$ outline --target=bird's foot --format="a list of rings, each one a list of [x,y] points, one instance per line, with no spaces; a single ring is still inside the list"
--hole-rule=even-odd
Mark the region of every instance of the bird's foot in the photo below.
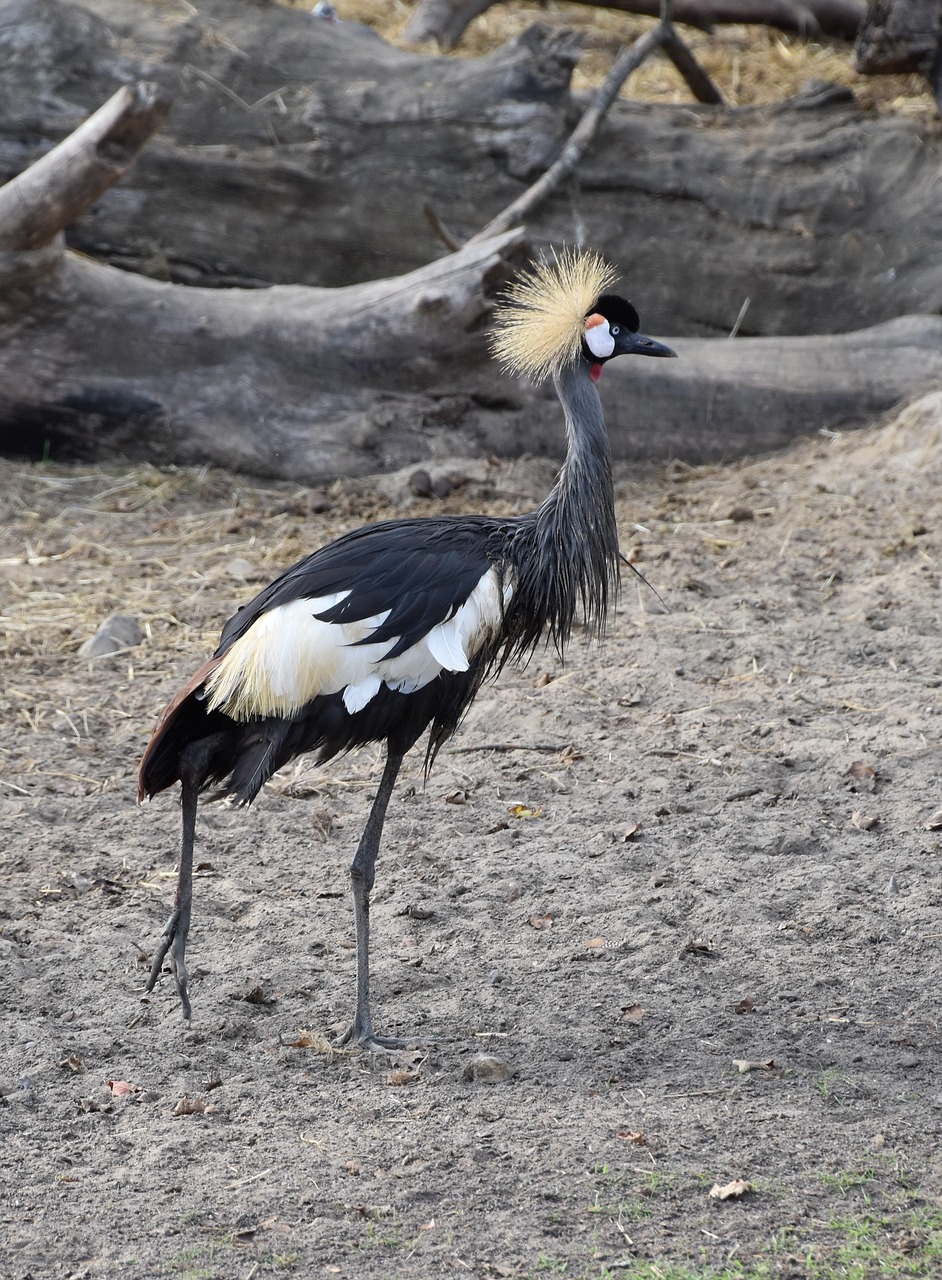
[[[184,917],[189,915],[178,908],[173,913],[164,930],[153,961],[146,986],[146,992],[152,991],[161,972],[164,961],[169,953],[171,970],[175,981],[182,1008],[183,1017],[189,1021],[191,1017],[191,1007],[188,988],[189,977],[185,959],[185,949],[189,922]]]
[[[335,1050],[344,1049],[360,1049],[375,1053],[392,1053],[433,1043],[429,1038],[414,1037],[402,1038],[375,1034],[370,1020],[357,1017],[330,1046]]]

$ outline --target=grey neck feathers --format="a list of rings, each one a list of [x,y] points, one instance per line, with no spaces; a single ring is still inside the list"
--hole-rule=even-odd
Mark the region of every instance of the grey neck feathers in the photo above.
[[[535,563],[531,586],[541,588],[545,598],[545,621],[558,648],[563,646],[579,608],[588,627],[598,633],[603,630],[610,605],[618,591],[619,557],[609,443],[598,393],[583,358],[556,377],[556,389],[565,414],[568,439],[567,457],[552,492],[533,515]]]

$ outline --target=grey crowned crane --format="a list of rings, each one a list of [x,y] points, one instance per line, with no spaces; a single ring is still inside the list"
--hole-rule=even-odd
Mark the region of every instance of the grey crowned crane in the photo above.
[[[597,255],[568,252],[524,275],[510,288],[497,316],[493,349],[508,370],[537,380],[552,377],[566,420],[568,452],[554,489],[537,509],[520,517],[456,516],[393,520],[356,529],[298,562],[236,612],[223,628],[218,649],[170,702],[155,729],[141,764],[139,798],[152,797],[179,781],[182,789],[182,843],[174,907],[153,960],[147,988],[152,991],[168,954],[185,1018],[191,1013],[185,952],[192,906],[192,868],[198,795],[211,783],[248,805],[275,771],[300,754],[314,751],[321,762],[369,742],[386,742],[386,764],[350,869],[356,932],[357,987],[354,1019],[340,1041],[380,1051],[406,1043],[374,1033],[369,994],[369,900],[387,807],[405,755],[428,729],[426,767],[456,728],[486,677],[510,661],[525,660],[545,636],[562,652],[579,608],[589,626],[600,634],[619,583],[619,557],[608,439],[596,385],[605,363],[618,355],[674,356],[673,350],[639,333],[639,316],[631,304],[610,292],[615,274]]]

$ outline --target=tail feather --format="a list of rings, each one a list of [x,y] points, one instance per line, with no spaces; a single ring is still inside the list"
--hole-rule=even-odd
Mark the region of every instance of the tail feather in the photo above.
[[[154,796],[180,779],[180,757],[187,745],[201,737],[210,737],[217,727],[208,725],[205,705],[197,696],[206,680],[217,667],[220,659],[212,658],[202,665],[188,682],[174,697],[160,715],[142,759],[139,772],[138,801]]]
[[[224,794],[238,797],[239,804],[250,804],[264,784],[292,753],[284,751],[285,743],[292,726],[290,721],[275,718],[271,718],[254,724],[244,726],[230,778],[224,788]]]

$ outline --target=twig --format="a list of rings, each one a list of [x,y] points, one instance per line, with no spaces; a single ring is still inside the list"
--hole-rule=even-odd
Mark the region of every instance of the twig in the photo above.
[[[698,61],[689,47],[668,22],[662,42],[663,50],[684,80],[696,100],[701,103],[713,105],[723,105],[724,101],[721,93],[708,74]]]
[[[658,26],[647,32],[619,55],[593,101],[584,113],[556,161],[522,194],[469,240],[469,245],[504,231],[524,221],[577,169],[597,134],[602,122],[629,76],[658,48],[663,48],[699,102],[722,105],[722,96],[685,42],[676,33],[672,24],[672,0],[660,0],[660,21]]]
[[[423,213],[437,238],[452,252],[459,250],[462,246],[460,242],[443,222],[430,204],[426,201],[423,205]]]
[[[518,225],[537,209],[559,185],[576,170],[597,133],[602,121],[626,80],[664,40],[667,29],[663,24],[647,32],[620,54],[593,101],[584,113],[558,158],[537,181],[467,242],[473,244]]]

